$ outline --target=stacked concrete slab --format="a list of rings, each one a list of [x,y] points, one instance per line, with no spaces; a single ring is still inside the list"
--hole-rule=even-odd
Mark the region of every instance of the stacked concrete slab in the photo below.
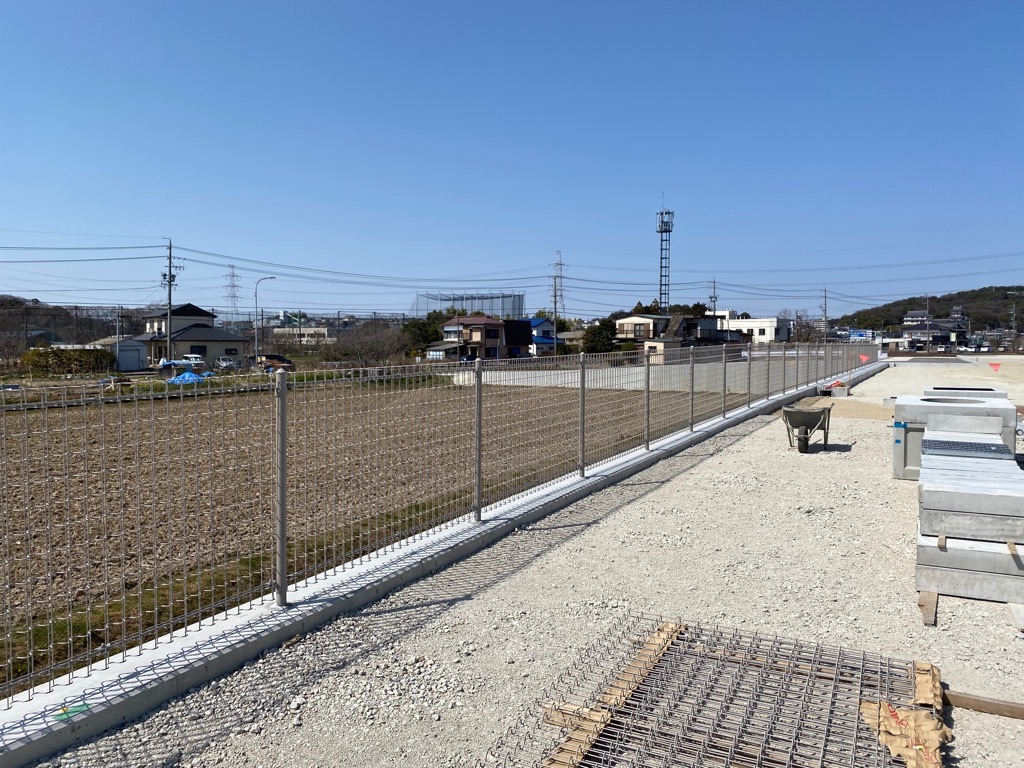
[[[970,403],[973,414],[942,409],[950,404],[944,401],[932,414],[927,412],[926,398],[906,398],[912,405],[911,411],[897,409],[897,423],[909,420],[921,429],[915,444],[919,452],[923,441],[924,451],[901,465],[903,474],[916,463],[919,480],[919,522],[916,578],[918,591],[1020,604],[1024,602],[1024,473],[1014,459],[1015,439],[1006,451],[1006,427],[1013,428],[1009,434],[1015,437],[1016,410],[1002,392],[1002,397],[985,398],[989,403]],[[990,404],[1001,402],[1013,409],[1014,419],[1011,425],[1001,408]],[[995,455],[983,457],[969,454],[985,453],[984,448],[991,447]],[[933,454],[929,446],[943,446],[942,455]],[[906,451],[894,452],[894,473],[899,455],[906,457]],[[958,455],[958,446],[964,447],[964,455]],[[941,399],[982,399],[953,397]]]
[[[898,479],[918,479],[920,470],[921,442],[925,427],[958,432],[998,434],[1011,452],[1015,449],[1017,416],[1016,408],[1004,393],[991,397],[967,397],[964,390],[959,393],[917,397],[903,396],[895,398],[894,445],[894,476]]]

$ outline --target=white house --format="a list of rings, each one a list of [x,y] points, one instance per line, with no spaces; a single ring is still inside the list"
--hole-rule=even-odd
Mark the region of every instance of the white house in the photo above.
[[[749,336],[752,343],[761,344],[776,342],[789,342],[793,337],[795,325],[794,320],[788,318],[772,317],[758,318],[742,317],[732,309],[725,309],[708,312],[707,316],[716,318],[719,330],[734,332],[738,331]]]

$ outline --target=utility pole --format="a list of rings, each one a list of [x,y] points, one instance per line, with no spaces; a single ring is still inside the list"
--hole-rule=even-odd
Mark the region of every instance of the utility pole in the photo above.
[[[823,341],[827,341],[828,325],[827,300],[827,287],[824,290],[824,299],[822,307],[822,325]]]
[[[168,238],[167,255],[167,271],[163,273],[161,285],[166,285],[167,289],[167,307],[166,330],[165,328],[167,348],[166,352],[168,361],[174,359],[173,345],[171,335],[172,305],[172,293],[175,281],[175,271],[180,269],[180,267],[175,267],[173,263],[172,243],[171,238]]]
[[[931,343],[931,338],[930,325],[931,321],[930,310],[930,296],[926,296],[926,333],[927,337],[926,342],[926,351],[930,353]]]
[[[558,349],[558,330],[557,326],[558,308],[559,300],[562,290],[561,282],[563,277],[563,264],[560,250],[556,250],[556,261],[554,265],[554,273],[552,277],[553,283],[553,319],[554,353],[557,357]]]

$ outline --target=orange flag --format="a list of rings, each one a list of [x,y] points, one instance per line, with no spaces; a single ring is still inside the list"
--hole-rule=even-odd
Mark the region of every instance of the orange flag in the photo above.
[[[860,353],[859,357],[862,364],[864,364],[868,362],[870,358],[869,356]]]
[[[999,363],[988,363],[989,367],[993,369],[993,371],[998,372],[1000,368],[1001,364]]]

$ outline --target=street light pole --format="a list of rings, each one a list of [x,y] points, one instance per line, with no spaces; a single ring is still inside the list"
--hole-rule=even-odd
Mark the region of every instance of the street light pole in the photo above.
[[[258,287],[260,283],[265,280],[270,280],[277,279],[273,276],[266,276],[258,279],[255,284],[254,297],[254,366],[259,366],[258,354],[259,344],[259,319],[258,296]]]

